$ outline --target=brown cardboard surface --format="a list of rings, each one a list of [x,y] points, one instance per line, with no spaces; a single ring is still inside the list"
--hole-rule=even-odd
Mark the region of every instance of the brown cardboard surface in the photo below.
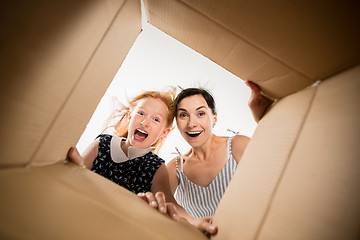
[[[259,235],[258,239],[358,239],[359,235],[360,211],[360,177],[359,173],[360,167],[359,157],[360,153],[360,114],[358,105],[360,101],[360,66],[325,81],[319,85],[312,105],[302,131],[289,158],[289,163],[283,176]]]
[[[158,212],[134,194],[97,174],[69,163],[67,164],[59,163],[48,167],[34,168],[4,169],[0,170],[0,190],[1,194],[0,203],[0,239],[7,239],[131,239],[207,239],[199,230],[184,221],[176,222]]]
[[[52,126],[45,137],[41,146],[32,160],[31,165],[44,165],[64,159],[64,154],[70,145],[75,145],[78,139],[92,115],[97,105],[116,74],[136,38],[140,32],[141,28],[140,6],[138,1],[128,0],[122,5],[102,39],[77,84],[60,110],[57,117],[54,121]],[[65,140],[53,145],[60,138]]]
[[[250,142],[224,195],[214,216],[214,223],[219,225],[219,230],[218,235],[213,239],[255,239],[258,231],[265,216],[273,195],[281,178],[282,173],[286,167],[288,160],[290,154],[298,136],[301,131],[313,99],[316,90],[315,86],[300,92],[289,96],[276,103],[264,118],[260,122]]]
[[[185,0],[152,0],[145,2],[147,9],[148,20],[152,24],[230,71],[245,80],[251,80],[259,84],[268,95],[276,98],[280,98],[300,90],[317,80],[322,79],[353,65],[360,61],[360,34],[357,28],[360,22],[360,4],[356,1],[350,1],[345,4],[338,1],[270,1],[223,1],[219,5],[219,1]]]
[[[48,160],[42,159],[42,164],[48,164],[63,158],[68,146],[75,144],[105,90],[106,86],[112,79],[140,30],[140,2],[129,0],[127,1],[103,1],[99,2],[87,1],[81,3],[69,2],[55,2],[43,4],[40,0],[19,6],[15,4],[8,3],[3,9],[6,13],[2,14],[4,25],[2,33],[0,105],[1,119],[0,166],[13,166],[26,164],[33,158],[68,104],[72,104],[72,111],[78,114],[67,115],[65,121],[75,123],[60,126],[62,135],[57,132],[58,136],[53,141],[49,151],[54,151],[52,156],[42,156]],[[125,41],[120,41],[116,44],[118,52],[113,51],[113,56],[106,58],[104,48],[110,49],[102,45],[114,20],[119,14],[123,5],[129,5],[138,6],[130,13],[126,13],[125,17],[132,15],[132,20],[122,31],[132,29],[132,33],[124,36]],[[108,61],[98,65],[96,77],[88,78],[92,63],[101,60]],[[68,102],[74,94],[79,94],[78,98],[86,99],[86,102]],[[116,60],[116,65],[108,63]],[[116,34],[124,33],[119,30]]]
[[[261,121],[216,212],[214,223],[219,226],[219,232],[213,239],[308,239],[357,238],[360,219],[359,200],[359,126],[360,118],[358,110],[360,66],[325,81],[320,86],[303,89],[319,78],[324,78],[357,63],[359,59],[358,2],[317,1],[277,2],[226,1],[152,0],[145,2],[150,22],[244,79],[256,81],[270,96],[281,98]],[[140,2],[136,0],[113,1],[54,2],[8,3],[2,10],[1,50],[0,69],[0,140],[0,238],[67,239],[140,238],[153,239],[206,239],[198,230],[184,222],[176,223],[152,209],[134,195],[96,174],[71,164],[55,163],[65,158],[68,147],[75,144],[104,92],[140,31]]]

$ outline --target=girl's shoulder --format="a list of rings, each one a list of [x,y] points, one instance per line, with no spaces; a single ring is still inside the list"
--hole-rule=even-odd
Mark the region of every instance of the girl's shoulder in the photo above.
[[[110,138],[110,139],[114,136],[106,133],[103,133],[98,135],[97,136],[95,139],[99,139]]]
[[[147,154],[143,155],[144,158],[149,159],[153,161],[164,163],[165,163],[165,160],[161,158],[161,157],[156,154],[152,152],[148,152]]]

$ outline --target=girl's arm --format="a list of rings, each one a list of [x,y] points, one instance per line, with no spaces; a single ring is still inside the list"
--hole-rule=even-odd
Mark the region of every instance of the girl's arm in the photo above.
[[[162,164],[160,168],[157,171],[153,179],[152,187],[151,188],[152,194],[146,193],[146,197],[151,196],[151,199],[147,198],[146,200],[151,204],[153,201],[157,201],[160,212],[165,213],[162,209],[166,211],[167,207],[166,204],[174,205],[179,216],[205,233],[213,235],[217,233],[217,227],[210,223],[211,218],[195,218],[191,216],[188,212],[177,203],[170,188],[169,179],[169,175],[165,164]]]

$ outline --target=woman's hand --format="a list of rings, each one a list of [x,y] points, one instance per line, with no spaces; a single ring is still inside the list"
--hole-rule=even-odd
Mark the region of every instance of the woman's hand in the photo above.
[[[260,120],[263,116],[266,110],[273,102],[274,101],[266,97],[261,94],[260,89],[256,84],[250,81],[245,81],[245,83],[251,90],[251,95],[249,100],[248,105],[256,122],[259,122]]]
[[[187,219],[188,222],[196,227],[204,233],[204,234],[208,236],[215,235],[217,232],[218,228],[214,225],[212,223],[213,218],[212,217],[194,218],[192,216],[192,219]]]
[[[160,213],[165,214],[167,214],[176,221],[179,220],[179,216],[176,207],[173,203],[166,202],[164,193],[160,192],[157,192],[154,196],[152,192],[147,192],[145,193],[138,193],[137,195],[142,199],[149,203],[150,206],[158,209]]]
[[[194,218],[188,213],[182,207],[178,205],[178,209],[173,203],[166,202],[164,193],[158,192],[154,195],[150,191],[146,193],[139,193],[138,196],[144,200],[149,203],[149,205],[155,208],[158,208],[159,212],[166,214],[166,213],[175,220],[181,218],[185,220],[200,230],[206,235],[216,235],[218,228],[212,224],[212,217],[198,218]]]

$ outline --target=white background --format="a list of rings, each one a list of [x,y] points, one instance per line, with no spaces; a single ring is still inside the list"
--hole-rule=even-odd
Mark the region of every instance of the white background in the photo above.
[[[143,23],[143,30],[137,39],[110,86],[98,106],[77,145],[78,151],[82,152],[87,146],[105,128],[104,124],[110,114],[117,106],[117,102],[127,103],[127,99],[131,98],[140,93],[147,90],[163,90],[170,86],[179,86],[183,88],[192,87],[203,87],[209,90],[214,96],[218,113],[218,121],[214,129],[215,134],[223,136],[229,136],[234,134],[227,130],[227,128],[246,136],[251,137],[256,127],[256,124],[252,117],[247,105],[248,100],[250,95],[250,91],[243,81],[208,59],[170,37],[148,23]],[[183,154],[189,149],[189,145],[184,141],[176,127],[168,136],[159,154],[166,162],[170,161],[175,155],[175,145]]]

